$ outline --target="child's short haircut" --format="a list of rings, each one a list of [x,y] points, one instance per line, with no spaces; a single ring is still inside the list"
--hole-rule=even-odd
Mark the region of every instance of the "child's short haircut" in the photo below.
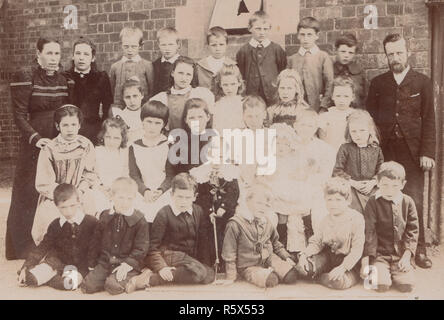
[[[160,101],[156,101],[152,100],[154,101],[149,101],[142,106],[140,117],[142,121],[147,117],[158,118],[162,120],[164,124],[164,128],[165,127],[168,121],[169,115],[169,110],[167,106],[161,102]]]
[[[132,192],[137,195],[138,189],[137,183],[131,178],[127,177],[120,177],[116,179],[115,179],[112,184],[111,189],[114,194],[120,190],[124,189],[125,190]]]
[[[76,46],[81,44],[85,44],[91,47],[92,57],[95,57],[96,53],[96,45],[89,39],[83,36],[82,36],[74,43],[73,48],[73,52],[75,52],[75,50]]]
[[[124,120],[119,117],[115,117],[111,118],[107,118],[102,124],[100,132],[98,134],[98,144],[100,145],[104,145],[104,137],[106,133],[109,128],[116,128],[120,129],[122,139],[121,143],[120,148],[124,148],[127,146],[128,138],[128,128]]]
[[[222,37],[224,37],[226,41],[227,45],[228,43],[228,34],[224,28],[217,26],[210,28],[206,35],[207,43],[208,44],[209,44],[210,38],[213,37],[217,38]]]
[[[328,179],[325,185],[324,190],[324,194],[325,196],[330,195],[339,194],[345,198],[347,200],[349,200],[351,195],[351,189],[349,180],[346,179],[342,177],[336,176],[335,177]]]
[[[130,27],[125,27],[121,30],[120,35],[120,40],[122,41],[124,37],[133,36],[135,36],[139,38],[139,44],[140,46],[143,45],[143,33],[141,29],[137,27],[134,28]]]
[[[347,122],[345,134],[345,138],[347,142],[352,142],[351,136],[349,130],[350,123],[357,121],[361,121],[367,123],[369,132],[369,139],[368,143],[372,145],[379,145],[379,133],[373,119],[369,113],[365,110],[359,109],[355,109],[347,118]]]
[[[178,44],[180,40],[179,38],[179,34],[177,30],[175,28],[171,27],[166,27],[159,30],[158,29],[156,36],[158,42],[160,38],[167,36],[174,36],[177,38],[176,41]]]
[[[183,190],[192,190],[194,194],[195,192],[196,194],[197,187],[197,183],[195,179],[188,173],[183,172],[178,174],[172,179],[171,184],[171,188],[173,193],[174,193],[176,189]]]
[[[339,77],[334,78],[333,83],[333,89],[336,87],[349,87],[351,88],[353,93],[355,93],[355,88],[353,80],[351,78],[342,76],[337,76]]]
[[[264,110],[265,111],[267,107],[265,101],[259,96],[253,95],[249,95],[244,98],[242,103],[243,105],[243,111],[244,111],[250,108],[258,108],[258,107]]]
[[[389,161],[381,164],[380,168],[377,174],[377,178],[379,182],[383,176],[392,180],[396,180],[405,181],[406,174],[405,171],[404,167],[400,164],[394,161]]]
[[[62,118],[69,116],[76,116],[78,119],[80,124],[82,124],[83,120],[83,114],[80,108],[72,104],[66,104],[62,106],[55,110],[54,115],[54,122],[58,124],[60,124]]]
[[[193,109],[201,109],[210,117],[211,113],[210,115],[209,109],[207,104],[204,99],[198,98],[190,98],[185,102],[183,114],[183,121],[184,125],[188,125],[186,123],[186,119],[189,111]],[[208,127],[209,122],[206,126]]]
[[[245,85],[243,80],[242,75],[237,65],[230,65],[224,64],[223,66],[216,76],[216,97],[220,97],[224,96],[223,90],[221,84],[222,77],[227,76],[235,76],[239,82],[240,84],[237,94],[240,95],[244,94],[245,89]]]
[[[78,201],[80,202],[80,196],[78,191],[76,187],[73,185],[65,183],[61,183],[63,184],[60,184],[55,188],[53,192],[54,202],[56,206],[59,204],[68,200],[75,196]]]
[[[259,10],[260,11],[256,11],[249,19],[249,28],[252,27],[255,22],[261,20],[265,22],[270,24],[271,27],[271,21],[270,17],[265,11]]]
[[[125,81],[122,86],[122,96],[124,96],[125,90],[132,87],[137,87],[141,94],[143,95],[143,91],[140,80],[139,79],[137,76],[132,76]]]
[[[54,38],[50,37],[40,37],[37,42],[36,45],[37,50],[40,52],[42,52],[43,49],[45,44],[52,43],[56,43],[60,45],[58,46],[61,46],[60,41]]]
[[[301,19],[297,27],[297,31],[299,32],[301,28],[308,29],[314,29],[317,34],[320,30],[320,24],[318,20],[313,17],[304,17],[306,18]]]
[[[348,47],[357,47],[358,43],[357,39],[356,38],[353,34],[349,33],[347,33],[342,35],[336,40],[335,44],[335,48],[338,49],[341,45],[345,45]]]

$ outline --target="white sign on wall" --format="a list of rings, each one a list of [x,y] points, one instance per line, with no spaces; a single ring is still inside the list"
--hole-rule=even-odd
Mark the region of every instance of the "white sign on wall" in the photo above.
[[[210,23],[210,27],[217,26],[223,27],[225,29],[229,32],[242,33],[247,33],[248,20],[253,13],[264,8],[264,0],[217,0],[213,12]]]

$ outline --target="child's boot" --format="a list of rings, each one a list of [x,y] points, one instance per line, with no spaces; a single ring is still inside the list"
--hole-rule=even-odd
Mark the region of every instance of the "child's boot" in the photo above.
[[[387,292],[390,288],[390,286],[388,285],[378,285],[376,291],[382,293]]]
[[[26,275],[25,282],[27,286],[33,287],[37,287],[38,285],[38,281],[36,277],[30,272],[27,269],[26,271]]]
[[[404,293],[408,293],[413,291],[413,285],[409,284],[397,284],[396,287],[399,291]]]
[[[284,277],[283,279],[283,283],[288,284],[292,284],[296,283],[298,276],[298,271],[297,271],[294,266]]]
[[[265,285],[267,289],[268,288],[274,287],[278,285],[279,281],[278,275],[273,271],[268,276],[266,280],[266,281]]]
[[[145,269],[141,274],[133,277],[129,280],[127,284],[125,289],[126,293],[131,293],[137,290],[141,290],[146,288],[150,286],[150,278],[153,272],[149,269]]]

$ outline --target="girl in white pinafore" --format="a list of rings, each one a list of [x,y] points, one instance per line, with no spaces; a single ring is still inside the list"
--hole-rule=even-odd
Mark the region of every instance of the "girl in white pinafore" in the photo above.
[[[129,148],[129,174],[137,183],[139,192],[144,200],[140,209],[145,215],[147,221],[152,222],[160,209],[164,206],[170,203],[170,190],[171,180],[174,175],[174,170],[168,159],[170,140],[162,133],[168,121],[169,112],[168,107],[161,102],[157,101],[149,101],[142,107],[141,116],[144,133],[142,138],[134,142]]]

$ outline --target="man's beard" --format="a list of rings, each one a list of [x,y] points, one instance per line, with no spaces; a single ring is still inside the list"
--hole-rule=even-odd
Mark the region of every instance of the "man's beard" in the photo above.
[[[391,69],[394,73],[401,73],[406,69],[408,64],[406,62],[405,64],[399,63],[393,63],[389,65]]]

